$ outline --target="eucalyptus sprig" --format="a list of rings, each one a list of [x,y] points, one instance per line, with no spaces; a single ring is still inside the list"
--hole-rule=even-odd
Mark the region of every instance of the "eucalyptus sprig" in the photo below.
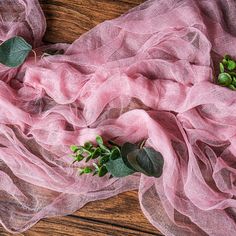
[[[98,175],[100,178],[110,172],[110,177],[122,177],[130,175],[136,172],[140,172],[144,174],[149,176],[160,177],[162,173],[163,168],[164,160],[161,153],[150,147],[144,147],[144,142],[139,145],[126,142],[121,147],[110,140],[106,146],[101,136],[96,136],[96,145],[94,145],[90,142],[86,142],[83,146],[72,145],[70,148],[73,153],[74,163],[84,161],[85,163],[91,160],[95,160],[92,164],[79,169],[80,175],[85,174],[89,174]]]
[[[236,61],[232,59],[229,55],[225,55],[221,62],[219,64],[220,73],[218,76],[217,82],[218,84],[229,88],[233,90],[236,90],[236,70],[235,72],[236,66]]]

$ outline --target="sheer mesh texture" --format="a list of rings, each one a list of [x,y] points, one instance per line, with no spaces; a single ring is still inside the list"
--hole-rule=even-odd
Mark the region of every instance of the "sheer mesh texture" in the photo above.
[[[236,104],[236,93],[213,83],[213,77],[218,74],[217,63],[226,52],[235,58],[236,32],[236,1],[229,0],[149,0],[118,18],[103,22],[70,44],[44,45],[42,41],[46,26],[45,19],[38,2],[34,0],[0,0],[0,42],[16,35],[24,37],[34,48],[38,55],[36,64],[32,55],[20,68],[10,68],[0,65],[0,221],[5,229],[13,233],[25,231],[42,218],[52,216],[69,214],[77,210],[90,201],[107,198],[128,190],[138,189],[141,208],[148,220],[165,235],[184,236],[194,235],[233,236],[236,232],[235,189],[236,177]],[[165,161],[162,177],[158,179],[137,174],[123,178],[102,178],[85,175],[78,177],[77,168],[85,163],[71,165],[69,145],[74,144],[82,144],[86,141],[95,139],[97,134],[121,144],[126,141],[137,142],[147,138],[147,145],[151,146],[162,153]],[[46,48],[63,48],[66,54],[40,58]]]

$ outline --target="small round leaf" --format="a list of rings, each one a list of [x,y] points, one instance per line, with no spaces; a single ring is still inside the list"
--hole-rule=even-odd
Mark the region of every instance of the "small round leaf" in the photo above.
[[[226,73],[221,73],[220,75],[219,73],[218,79],[218,83],[221,85],[227,86],[231,84],[232,82],[232,76],[231,78],[230,74]]]
[[[98,144],[99,145],[103,145],[103,140],[101,136],[97,136],[96,139],[96,140]]]
[[[98,172],[98,176],[101,177],[103,177],[105,174],[106,176],[106,174],[108,171],[106,167],[107,166],[101,166]]]
[[[235,69],[236,67],[236,62],[232,60],[228,60],[227,67],[228,71],[229,69],[230,71]]]
[[[79,149],[79,147],[75,145],[71,145],[70,148],[72,152],[76,153]]]

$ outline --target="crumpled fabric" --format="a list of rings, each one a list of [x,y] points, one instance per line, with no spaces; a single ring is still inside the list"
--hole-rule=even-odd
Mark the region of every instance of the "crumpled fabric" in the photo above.
[[[214,80],[218,72],[218,64],[224,54],[236,57],[236,0],[149,0],[129,11],[116,19],[105,21],[80,37],[70,45],[66,44],[45,45],[42,40],[46,27],[45,18],[37,0],[9,0],[0,2],[0,42],[17,35],[24,37],[34,48],[37,54],[36,62],[32,53],[21,67],[11,69],[0,64],[0,221],[4,228],[12,233],[22,232],[27,230],[42,218],[70,214],[82,207],[88,202],[111,197],[125,191],[138,189],[141,209],[149,221],[166,236],[202,236],[206,235],[219,236],[235,236],[236,229],[236,92],[215,84]],[[123,178],[95,177],[91,175],[78,176],[77,168],[85,163],[71,164],[69,145],[74,144],[80,145],[89,140],[95,141],[96,135],[102,135],[106,141],[111,139],[120,144],[128,141],[134,143],[146,139],[148,144],[163,154],[165,164],[161,178],[150,177],[137,173]],[[45,49],[65,49],[65,54],[41,57]]]

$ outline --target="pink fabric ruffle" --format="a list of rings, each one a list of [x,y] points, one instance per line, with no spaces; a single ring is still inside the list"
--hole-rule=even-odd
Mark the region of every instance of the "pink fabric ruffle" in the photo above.
[[[0,65],[0,223],[12,233],[25,231],[42,218],[52,216],[70,214],[91,201],[107,198],[128,190],[138,189],[141,208],[148,220],[164,234],[170,236],[208,235],[217,236],[234,236],[236,232],[236,99],[236,93],[213,83],[213,76],[218,73],[217,64],[222,55],[227,53],[236,58],[236,2],[232,0],[149,0],[116,19],[103,22],[70,44],[43,45],[42,40],[46,26],[44,15],[37,0],[9,0],[0,2],[0,42],[19,34],[32,44],[38,56],[35,64],[33,53],[21,67],[13,69]],[[146,139],[148,144],[163,154],[165,162],[162,178],[148,177],[139,173],[123,178],[94,177],[90,175],[77,176],[77,167],[84,164],[71,165],[69,145],[74,144],[82,144],[88,140],[94,140],[96,135],[122,143],[127,141],[134,142]],[[40,58],[46,48],[65,49],[65,54]]]

